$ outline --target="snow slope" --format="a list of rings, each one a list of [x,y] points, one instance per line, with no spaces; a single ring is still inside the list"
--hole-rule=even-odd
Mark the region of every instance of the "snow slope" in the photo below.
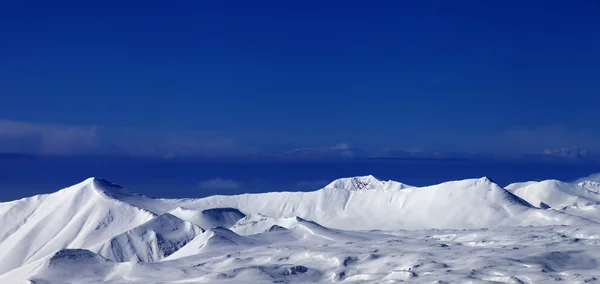
[[[600,194],[577,184],[563,182],[556,180],[545,180],[547,181],[521,183],[509,185],[506,189],[535,206],[541,208],[549,207],[559,209],[569,206],[584,206],[600,204]]]
[[[216,227],[223,227],[228,228],[246,216],[236,208],[214,208],[202,210],[187,209],[182,207],[178,207],[168,212],[171,214],[185,220],[197,225],[205,229],[208,229]]]
[[[275,226],[283,228],[289,229],[295,226],[298,222],[296,217],[284,218],[276,218],[263,215],[259,213],[255,213],[247,216],[239,221],[231,227],[231,230],[238,234],[243,235],[250,235],[257,234],[271,230]]]
[[[259,245],[264,243],[258,240],[239,235],[228,229],[220,227],[210,229],[191,241],[191,242],[184,247],[173,254],[167,259],[175,259],[195,255],[204,252],[223,252],[235,250],[242,250],[240,249]]]
[[[159,216],[135,228],[116,236],[95,248],[91,251],[96,251],[102,256],[110,260],[118,262],[125,262],[129,261],[140,262],[151,262],[158,261],[172,254],[184,246],[198,235],[203,232],[203,229],[195,225],[180,219],[168,213]]]
[[[88,248],[96,244],[104,242],[115,236],[140,225],[154,218],[154,214],[120,201],[114,197],[127,195],[124,191],[101,179],[91,178],[80,183],[51,194],[41,195],[5,203],[0,203],[0,256],[0,274],[27,263],[43,258],[65,248]]]
[[[585,188],[590,191],[597,193],[600,193],[600,182],[594,181],[584,181],[579,183],[578,184],[578,185]]]

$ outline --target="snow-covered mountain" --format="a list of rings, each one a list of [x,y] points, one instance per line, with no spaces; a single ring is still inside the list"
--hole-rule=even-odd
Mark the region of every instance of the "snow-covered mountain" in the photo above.
[[[155,214],[121,201],[117,198],[129,195],[125,191],[101,179],[90,178],[80,183],[52,194],[40,195],[11,202],[0,203],[0,270],[1,274],[29,262],[37,260],[66,248],[89,248],[94,245],[105,242],[118,235],[134,228],[154,218]]]
[[[240,275],[253,275],[261,279],[293,279],[311,282],[345,280],[351,263],[359,260],[358,256],[350,256],[337,262],[345,268],[332,271],[332,276],[295,256],[282,256],[275,267],[260,265],[255,269],[230,271],[217,274],[200,267],[213,267],[205,261],[245,251],[264,262],[275,261],[271,255],[260,256],[259,251],[275,249],[279,252],[289,248],[326,250],[331,245],[361,242],[387,242],[398,237],[393,232],[408,229],[435,230],[477,230],[481,228],[493,228],[523,226],[574,226],[582,228],[597,228],[600,221],[600,186],[593,182],[567,183],[554,180],[516,183],[503,188],[488,178],[460,180],[422,187],[415,187],[392,181],[382,181],[370,175],[335,180],[322,189],[311,192],[278,192],[229,196],[215,196],[199,199],[155,199],[132,193],[106,180],[93,178],[51,194],[40,195],[0,204],[0,283],[16,283],[29,279],[37,283],[60,283],[76,281],[112,281],[120,283],[157,277],[166,282],[193,275],[196,282],[212,282],[229,275],[242,282]],[[229,264],[222,263],[215,269],[256,262],[238,257]],[[417,276],[398,271],[392,276],[368,276],[386,280]],[[162,270],[171,274],[167,277],[153,272]],[[365,259],[369,259],[377,253],[370,252]]]
[[[569,206],[579,206],[577,207],[600,204],[600,195],[597,191],[593,191],[587,188],[594,188],[591,182],[583,182],[579,184],[568,183],[555,180],[545,180],[547,181],[535,182],[516,183],[507,186],[506,189],[516,195],[533,205],[540,208],[553,208],[558,209]]]
[[[331,228],[350,230],[385,230],[435,228],[465,228],[498,226],[571,224],[581,222],[579,218],[551,211],[535,210],[532,206],[486,178],[448,182],[432,186],[407,188],[390,190],[386,187],[378,187],[383,183],[368,176],[357,179],[369,182],[356,187],[346,179],[335,181],[331,184],[343,184],[341,188],[330,186],[314,192],[279,192],[259,194],[247,194],[235,196],[216,196],[195,200],[187,200],[183,206],[191,208],[213,208],[228,207],[237,208],[246,214],[259,213],[268,216],[283,218],[300,217],[317,222]]]

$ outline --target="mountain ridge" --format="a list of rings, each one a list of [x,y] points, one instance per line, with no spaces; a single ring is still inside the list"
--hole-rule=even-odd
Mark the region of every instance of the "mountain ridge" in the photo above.
[[[220,195],[194,199],[156,199],[133,193],[118,185],[105,179],[92,177],[53,193],[35,196],[0,204],[0,275],[27,275],[31,270],[46,275],[62,275],[59,270],[48,268],[49,263],[72,258],[93,260],[80,264],[93,280],[125,267],[121,263],[146,263],[177,262],[184,258],[193,261],[231,251],[288,243],[300,246],[324,245],[368,239],[363,232],[385,231],[433,229],[437,230],[562,225],[597,226],[600,221],[600,204],[588,201],[600,200],[600,195],[577,184],[552,181],[516,183],[503,188],[488,177],[450,181],[423,187],[413,187],[394,181],[382,181],[371,175],[336,179],[322,189],[309,192],[277,192],[235,195],[230,196]],[[554,193],[548,196],[538,193],[549,190]],[[102,268],[99,275],[90,265]],[[583,182],[587,187],[596,184]],[[539,208],[547,204],[549,209]]]

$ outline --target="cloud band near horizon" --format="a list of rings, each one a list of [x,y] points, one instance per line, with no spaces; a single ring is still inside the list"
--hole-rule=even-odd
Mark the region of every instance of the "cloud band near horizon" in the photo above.
[[[0,120],[0,153],[12,153],[42,155],[121,155],[163,157],[189,156],[212,157],[243,157],[251,155],[275,154],[266,152],[257,145],[251,145],[242,139],[235,139],[225,133],[194,131],[171,131],[131,129],[118,129],[97,125],[59,125],[7,120]],[[425,151],[438,151],[435,146],[421,147],[425,145],[434,144],[452,145],[461,144],[474,152],[485,153],[542,153],[546,149],[569,147],[580,147],[594,153],[600,152],[600,134],[580,129],[571,129],[560,126],[548,126],[544,127],[511,129],[498,132],[495,136],[473,133],[467,141],[460,141],[461,137],[440,137],[439,141],[423,140],[423,145],[418,145],[418,137],[394,144],[385,137],[380,137],[382,143],[398,145],[398,149],[421,148]],[[324,147],[319,149],[342,152],[357,150],[349,145],[361,145],[361,140],[366,137],[357,137],[355,141],[332,141],[329,147]],[[286,145],[287,149],[302,148],[303,145]],[[367,152],[376,153],[382,149],[368,149]],[[269,148],[269,141],[263,143],[263,148]],[[452,139],[452,143],[448,143],[447,139]],[[458,152],[465,151],[462,147]],[[390,147],[380,147],[385,149]]]

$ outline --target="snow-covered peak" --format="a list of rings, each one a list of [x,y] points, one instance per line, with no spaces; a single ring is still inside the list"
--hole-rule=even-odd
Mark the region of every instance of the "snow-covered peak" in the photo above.
[[[92,196],[99,195],[103,197],[108,197],[114,199],[119,199],[125,197],[140,196],[135,194],[128,191],[119,185],[115,183],[109,181],[105,179],[94,177],[90,177],[81,182],[71,186],[65,188],[56,193],[71,195],[81,195]]]
[[[115,236],[138,226],[154,218],[154,214],[111,197],[126,194],[120,187],[101,179],[89,178],[84,181],[51,194],[41,195],[23,199],[9,203],[0,204],[0,221],[3,225],[0,230],[0,274],[29,262],[41,259],[62,249],[69,248],[78,248],[87,249],[94,245],[108,240]]]
[[[407,188],[412,187],[398,182],[392,181],[382,181],[378,179],[372,175],[367,175],[365,176],[360,176],[354,177],[342,178],[335,180],[326,186],[324,188],[333,189],[343,189],[351,191],[376,190],[395,190]]]
[[[326,186],[325,188],[333,188],[351,190],[360,190],[381,189],[385,184],[385,182],[379,180],[370,174],[366,176],[362,176],[346,178],[342,178],[335,180]]]
[[[124,188],[117,184],[102,178],[92,177],[93,178],[88,178],[85,182],[89,183],[92,188],[96,191],[104,194],[110,197],[117,198],[127,196],[135,196],[137,195],[128,191]]]
[[[596,193],[600,193],[600,182],[594,181],[585,181],[578,183],[578,185],[586,189]]]

